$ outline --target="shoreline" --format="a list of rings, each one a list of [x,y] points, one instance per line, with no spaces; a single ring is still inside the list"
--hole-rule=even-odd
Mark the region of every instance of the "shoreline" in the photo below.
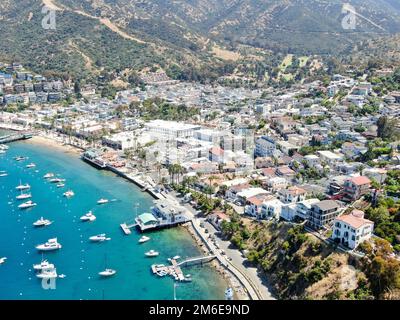
[[[51,136],[45,137],[40,135],[36,135],[26,142],[44,146],[49,148],[53,148],[65,153],[76,155],[80,155],[83,150],[73,146],[65,144]],[[212,261],[210,264],[228,285],[234,288],[235,296],[236,300],[249,300],[249,297],[242,285],[235,279],[235,277],[226,270],[224,268],[221,264],[216,261]],[[202,253],[209,254],[209,251],[201,239],[196,233],[193,229],[190,224],[185,224],[180,229],[189,234],[197,247]],[[123,176],[119,175],[112,171],[109,171],[119,177],[135,185],[139,192],[141,192],[140,188],[137,184]],[[154,197],[150,192],[148,196]],[[174,197],[177,202],[179,200]]]
[[[235,300],[250,300],[249,294],[247,293],[245,289],[238,281],[233,274],[228,271],[217,261],[213,260],[210,264],[218,273],[228,284],[228,285],[234,289]],[[206,246],[202,240],[197,234],[190,223],[187,223],[181,226],[191,235],[197,246],[204,254],[209,255],[210,251],[206,247]]]

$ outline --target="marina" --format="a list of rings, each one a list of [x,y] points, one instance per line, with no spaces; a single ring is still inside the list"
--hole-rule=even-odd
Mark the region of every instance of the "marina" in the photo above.
[[[199,250],[189,234],[182,229],[168,228],[151,233],[151,242],[138,242],[142,236],[134,223],[135,213],[150,211],[153,204],[152,198],[129,182],[103,171],[92,169],[73,155],[57,152],[52,149],[41,148],[24,142],[18,142],[11,145],[1,169],[10,174],[2,180],[0,199],[0,213],[3,222],[0,226],[0,255],[8,258],[0,267],[0,298],[25,299],[101,299],[103,289],[109,299],[172,299],[170,278],[161,280],[147,271],[153,262],[143,254],[151,250],[159,252],[158,256],[150,259],[166,260],[170,251],[185,257],[201,254]],[[195,270],[190,270],[192,281],[180,289],[180,295],[188,299],[223,299],[223,293],[226,288],[225,282],[213,268],[206,265]],[[43,220],[56,221],[51,227],[36,228],[32,225],[41,216],[32,219],[32,215],[17,211],[17,197],[22,192],[14,189],[20,180],[29,185],[37,205],[33,212],[43,215]],[[39,261],[37,252],[44,252],[44,260],[57,267],[57,279],[62,279],[68,274],[67,281],[57,282],[57,290],[43,290],[37,277],[29,272]],[[76,196],[69,199],[63,197],[63,192],[45,178],[46,173],[53,173],[57,177],[65,178]],[[35,250],[35,246],[43,245],[56,237],[62,248],[49,251]],[[28,169],[23,162],[14,160],[15,155],[30,158],[39,168],[38,172]],[[99,245],[93,244],[89,237],[104,234],[113,240]],[[97,218],[94,223],[81,223],[80,218],[91,210],[94,211]],[[127,221],[131,237],[124,238],[118,227],[122,221]],[[97,200],[102,199],[119,199],[108,206],[96,206]],[[111,269],[116,271],[115,276],[100,276],[99,272],[105,271]],[[101,257],[106,253],[111,264],[105,267]],[[52,272],[43,275],[49,278],[56,275]],[[136,211],[133,203],[140,203]],[[11,230],[15,236],[9,237]],[[59,267],[63,274],[58,273]]]

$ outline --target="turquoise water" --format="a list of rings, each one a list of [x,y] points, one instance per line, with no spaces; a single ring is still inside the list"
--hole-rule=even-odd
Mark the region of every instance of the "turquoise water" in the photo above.
[[[148,211],[152,203],[152,199],[132,184],[110,173],[95,169],[80,160],[77,156],[27,142],[19,142],[10,145],[10,149],[6,155],[0,155],[0,170],[6,170],[9,175],[0,179],[0,257],[8,257],[7,262],[0,266],[0,299],[173,299],[173,278],[159,278],[151,274],[150,266],[154,263],[168,263],[167,258],[177,255],[184,257],[196,256],[201,254],[190,235],[184,230],[180,228],[158,231],[150,234],[151,240],[144,244],[138,245],[140,234],[135,231],[129,236],[124,236],[118,224],[132,219],[135,214],[134,204],[139,203],[138,213]],[[184,268],[184,274],[192,274],[193,282],[179,284],[176,290],[178,299],[223,299],[226,283],[211,266]],[[44,257],[56,265],[57,273],[66,275],[65,279],[56,279],[56,290],[44,290],[39,279],[35,277],[32,265],[41,261],[41,255],[34,246],[56,236],[63,247],[57,252],[45,253]],[[15,198],[18,193],[15,189],[20,181],[31,184],[33,199],[38,205],[34,208],[22,211],[17,208],[19,204]],[[67,180],[65,189],[59,189],[42,178],[46,172],[54,172]],[[31,224],[42,216],[55,222],[51,226],[36,230]],[[106,259],[108,268],[116,269],[117,273],[113,278],[100,279],[97,273],[104,269]],[[89,243],[88,237],[105,232],[112,240],[101,243]],[[83,223],[78,219],[91,209],[98,218],[94,223]],[[153,258],[145,258],[144,253],[152,248],[160,252],[160,256]],[[115,199],[115,201],[100,207],[95,203],[101,198]],[[75,192],[75,197],[67,199],[61,195],[70,188]],[[17,162],[12,158],[18,155],[29,156],[29,161]],[[33,161],[38,167],[26,170],[25,165]]]

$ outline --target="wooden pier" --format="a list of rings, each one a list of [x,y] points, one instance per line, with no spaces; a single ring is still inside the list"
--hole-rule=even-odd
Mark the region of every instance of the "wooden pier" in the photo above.
[[[4,144],[13,142],[21,140],[26,140],[32,138],[32,134],[30,133],[20,133],[16,134],[13,134],[7,135],[0,137],[0,144]]]

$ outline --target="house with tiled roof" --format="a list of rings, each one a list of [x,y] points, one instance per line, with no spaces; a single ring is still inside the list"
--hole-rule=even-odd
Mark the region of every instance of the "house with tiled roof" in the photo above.
[[[372,235],[374,226],[373,222],[369,220],[364,218],[364,212],[359,210],[353,210],[351,214],[343,215],[339,216],[334,220],[332,238],[337,242],[352,249],[354,249],[361,243],[370,239]]]
[[[353,177],[346,180],[344,184],[344,198],[342,198],[346,201],[354,201],[359,199],[364,195],[368,194],[370,191],[371,185],[371,181],[368,177],[364,176],[356,176],[358,177]]]

